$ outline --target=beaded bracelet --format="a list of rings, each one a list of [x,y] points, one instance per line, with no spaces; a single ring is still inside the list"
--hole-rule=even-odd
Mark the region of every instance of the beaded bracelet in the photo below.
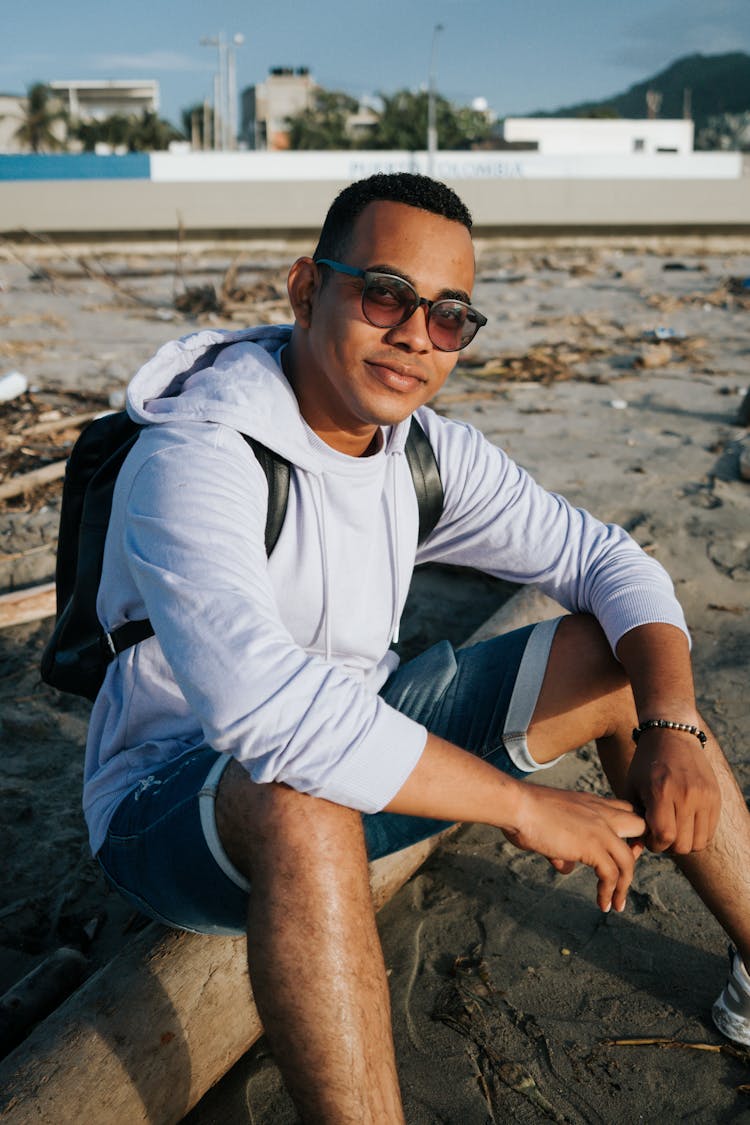
[[[696,737],[703,748],[707,741],[707,737],[704,731],[693,725],[661,719],[651,719],[643,722],[633,730],[632,735],[633,741],[637,744],[642,734],[649,729],[660,728],[664,728],[673,729],[686,732]]]

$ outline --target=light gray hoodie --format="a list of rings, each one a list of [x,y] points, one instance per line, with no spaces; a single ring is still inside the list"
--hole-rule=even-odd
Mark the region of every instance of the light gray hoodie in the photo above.
[[[114,659],[93,708],[86,755],[84,806],[94,853],[101,847],[110,817],[122,796],[167,761],[205,743],[238,759],[256,782],[283,781],[294,788],[365,811],[378,811],[390,801],[416,764],[427,738],[424,728],[384,704],[376,693],[399,662],[392,648],[415,562],[439,561],[474,567],[515,582],[534,582],[569,609],[595,614],[613,646],[628,629],[654,620],[686,627],[667,574],[618,527],[603,524],[541,487],[478,431],[421,407],[417,414],[437,457],[445,494],[444,514],[425,544],[417,550],[418,507],[404,449],[409,422],[385,429],[379,453],[352,459],[326,446],[306,425],[277,359],[291,332],[286,326],[231,332],[203,331],[164,346],[137,374],[128,388],[128,412],[145,427],[117,480],[97,607],[105,629],[148,616],[157,634]],[[242,434],[257,438],[293,463],[287,518],[270,559],[264,550],[267,480]]]

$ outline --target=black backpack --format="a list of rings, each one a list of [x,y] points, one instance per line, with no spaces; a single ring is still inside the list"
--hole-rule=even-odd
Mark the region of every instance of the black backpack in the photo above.
[[[41,679],[60,690],[95,700],[109,662],[119,653],[155,633],[148,619],[128,622],[106,634],[96,614],[96,600],[101,577],[105,540],[110,517],[114,486],[122,464],[142,429],[123,411],[97,419],[82,432],[69,456],[64,480],[56,563],[56,624],[41,658]],[[438,467],[431,445],[420,425],[413,417],[405,448],[419,505],[419,540],[421,544],[437,524],[443,509],[443,491]],[[254,439],[245,436],[267,477],[269,494],[265,531],[266,553],[270,555],[278,539],[286,513],[291,467],[289,462]]]

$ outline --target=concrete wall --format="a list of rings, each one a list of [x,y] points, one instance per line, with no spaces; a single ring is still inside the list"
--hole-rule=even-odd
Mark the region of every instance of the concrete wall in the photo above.
[[[6,235],[28,231],[61,237],[142,236],[174,237],[181,222],[187,236],[270,237],[313,234],[319,227],[331,200],[347,181],[195,183],[161,183],[134,181],[0,182],[0,232]],[[694,180],[456,180],[451,183],[472,210],[477,233],[551,231],[646,231],[677,230],[703,232],[750,231],[750,179],[706,181]]]

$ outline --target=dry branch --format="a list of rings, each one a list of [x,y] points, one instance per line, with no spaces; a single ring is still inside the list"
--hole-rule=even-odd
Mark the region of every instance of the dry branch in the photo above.
[[[38,468],[0,483],[0,501],[8,499],[29,491],[41,485],[50,483],[62,478],[65,473],[67,461],[61,460]]]

